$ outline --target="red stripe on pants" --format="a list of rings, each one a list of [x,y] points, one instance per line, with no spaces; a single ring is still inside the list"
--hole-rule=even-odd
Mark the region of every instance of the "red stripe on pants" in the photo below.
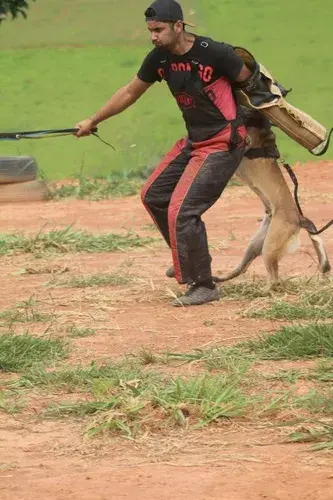
[[[146,182],[142,189],[141,194],[141,199],[143,204],[148,212],[152,218],[156,226],[159,227],[154,217],[149,208],[146,204],[144,200],[147,193],[149,189],[152,185],[170,164],[178,156],[182,153],[182,148],[186,145],[186,141],[184,138],[177,141],[174,145],[172,149],[167,153],[165,155],[160,163],[154,170]]]
[[[181,270],[177,245],[177,218],[180,210],[188,192],[191,187],[193,182],[211,151],[208,151],[203,149],[193,153],[194,155],[189,162],[175,189],[171,198],[168,213],[168,219],[169,229],[171,248],[176,280],[177,278],[178,283],[184,283]]]

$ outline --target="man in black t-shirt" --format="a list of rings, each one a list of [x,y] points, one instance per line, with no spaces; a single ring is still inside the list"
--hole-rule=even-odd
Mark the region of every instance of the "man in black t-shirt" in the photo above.
[[[182,113],[188,135],[177,142],[165,156],[147,181],[142,191],[142,201],[172,251],[174,274],[179,284],[190,284],[187,292],[172,303],[176,306],[197,305],[219,299],[219,292],[213,283],[206,231],[201,215],[217,201],[241,161],[244,151],[246,132],[232,90],[232,82],[244,82],[252,75],[230,45],[189,33],[183,28],[186,24],[180,4],[173,0],[155,0],[145,12],[147,25],[154,48],[147,56],[134,79],[115,93],[111,100],[91,117],[77,124],[79,137],[90,134],[93,127],[102,121],[123,111],[131,105],[155,82],[166,82]]]

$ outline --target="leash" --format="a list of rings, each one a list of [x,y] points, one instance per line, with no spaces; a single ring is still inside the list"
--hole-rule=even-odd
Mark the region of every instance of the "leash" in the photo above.
[[[298,195],[298,187],[299,187],[297,178],[290,165],[284,161],[283,162],[282,164],[284,168],[285,168],[289,175],[294,185],[294,197],[297,208],[301,216],[304,217],[304,215],[299,202]],[[308,229],[307,230],[310,234],[314,235],[318,235],[327,230],[333,223],[333,219],[330,221],[320,229],[319,230],[314,226],[315,227],[315,231]]]
[[[33,139],[43,139],[49,137],[59,137],[69,135],[74,135],[80,129],[76,128],[69,128],[65,129],[52,129],[32,131],[14,132],[8,132],[0,133],[0,140],[10,140]],[[98,138],[102,142],[116,151],[115,147],[100,137],[98,133],[98,128],[94,127],[91,131],[91,135]]]

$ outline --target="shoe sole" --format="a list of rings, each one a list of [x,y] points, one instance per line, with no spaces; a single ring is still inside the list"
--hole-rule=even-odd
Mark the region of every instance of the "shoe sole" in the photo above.
[[[200,302],[194,303],[187,303],[182,302],[181,297],[178,299],[176,299],[170,303],[175,307],[186,307],[203,305],[214,301],[219,301],[221,297],[220,296],[211,299]]]

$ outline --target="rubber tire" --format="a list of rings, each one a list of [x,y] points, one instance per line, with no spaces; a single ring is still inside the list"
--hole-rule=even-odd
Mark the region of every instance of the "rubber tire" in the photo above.
[[[0,203],[17,202],[28,202],[43,201],[49,199],[50,192],[45,182],[38,180],[11,184],[6,184],[0,185]]]
[[[19,183],[31,181],[35,180],[37,176],[38,167],[36,161],[33,157],[29,156],[0,157],[0,184],[4,184]]]

